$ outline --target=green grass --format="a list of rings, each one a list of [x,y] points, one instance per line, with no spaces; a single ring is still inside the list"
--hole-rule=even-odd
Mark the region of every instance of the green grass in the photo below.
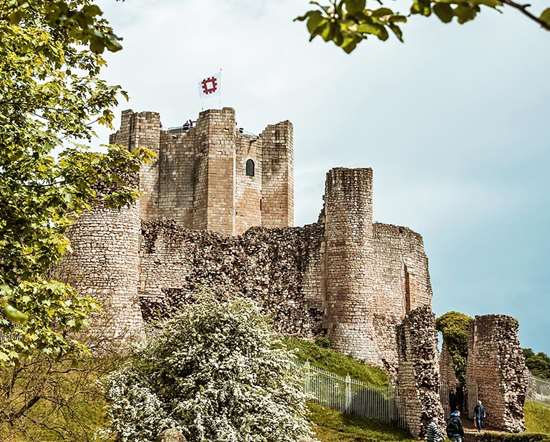
[[[314,366],[331,372],[344,377],[348,374],[353,378],[375,386],[384,386],[389,384],[389,380],[387,375],[382,369],[368,365],[351,357],[327,348],[322,347],[311,341],[286,336],[283,340],[287,347],[295,350],[298,357],[303,362],[308,361]]]
[[[550,435],[550,407],[540,403],[528,401],[525,406],[525,415],[526,425],[527,431],[532,432],[541,433],[545,433]]]
[[[390,425],[384,424],[374,421],[360,418],[347,416],[337,411],[323,407],[315,403],[309,403],[310,414],[310,418],[313,423],[317,438],[322,442],[337,442],[390,441],[413,441],[409,437],[406,432],[396,429]]]

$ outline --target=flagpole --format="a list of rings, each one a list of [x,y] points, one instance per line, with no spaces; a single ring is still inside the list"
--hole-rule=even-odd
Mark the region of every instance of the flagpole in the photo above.
[[[219,102],[220,109],[222,106],[222,100],[223,88],[221,84],[220,85]],[[224,70],[220,67],[219,69],[220,83],[223,81],[222,76],[222,70]]]

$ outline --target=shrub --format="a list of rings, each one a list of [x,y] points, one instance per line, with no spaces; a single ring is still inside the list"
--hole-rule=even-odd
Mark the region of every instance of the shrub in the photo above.
[[[189,440],[198,441],[298,441],[305,437],[311,436],[302,386],[302,376],[292,356],[276,338],[266,317],[261,314],[258,306],[251,301],[239,298],[221,302],[208,293],[199,296],[196,303],[187,306],[164,323],[142,349],[138,350],[128,364],[109,377],[108,397],[112,404],[109,412],[113,430],[122,441],[152,441],[166,428],[178,428]]]

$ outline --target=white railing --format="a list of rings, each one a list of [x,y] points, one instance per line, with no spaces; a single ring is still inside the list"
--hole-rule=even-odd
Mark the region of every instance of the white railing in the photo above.
[[[550,381],[542,379],[536,377],[531,375],[529,381],[529,386],[527,396],[528,400],[544,403],[550,406]]]
[[[375,386],[353,379],[349,376],[342,377],[330,372],[315,367],[306,362],[304,369],[305,376],[304,381],[304,387],[306,394],[310,395],[313,400],[324,406],[338,410],[344,413],[395,425],[405,429],[404,417],[399,413],[398,398],[395,388],[391,386]]]

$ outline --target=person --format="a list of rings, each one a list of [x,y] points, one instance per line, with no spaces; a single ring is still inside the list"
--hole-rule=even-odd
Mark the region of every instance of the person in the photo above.
[[[447,426],[447,434],[449,438],[452,442],[462,442],[464,435],[464,431],[462,423],[460,417],[460,413],[458,410],[454,410],[450,415]]]
[[[429,442],[443,442],[444,438],[443,434],[439,426],[435,417],[431,417],[429,420],[429,423],[426,429],[426,440]]]
[[[479,400],[478,400],[477,404],[474,408],[474,413],[475,421],[478,432],[481,432],[482,429],[484,424],[484,421],[486,417],[486,412],[484,407],[481,401]]]

